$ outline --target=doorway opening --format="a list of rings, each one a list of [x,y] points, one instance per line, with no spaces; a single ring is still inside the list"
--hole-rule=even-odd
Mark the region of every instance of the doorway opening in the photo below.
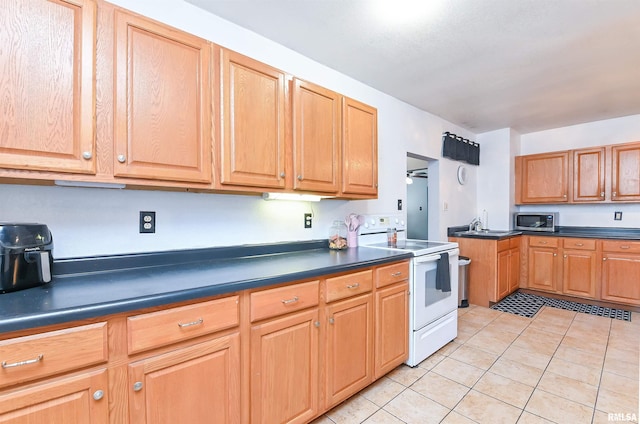
[[[407,238],[416,239],[429,240],[429,165],[435,162],[433,159],[411,153],[407,153],[407,174],[406,178],[407,196]]]

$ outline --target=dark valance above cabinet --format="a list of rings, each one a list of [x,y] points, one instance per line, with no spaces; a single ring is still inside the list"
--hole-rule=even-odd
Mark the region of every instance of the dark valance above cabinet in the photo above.
[[[448,132],[444,132],[442,137],[443,143],[442,155],[451,159],[468,163],[472,165],[479,165],[480,145],[477,143]]]

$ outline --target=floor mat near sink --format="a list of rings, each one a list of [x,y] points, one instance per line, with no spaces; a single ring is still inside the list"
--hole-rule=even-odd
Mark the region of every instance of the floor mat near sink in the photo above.
[[[599,316],[627,321],[631,321],[631,312],[621,309],[604,307],[571,301],[552,298],[532,294],[516,292],[508,296],[501,301],[491,307],[491,309],[497,310],[531,318],[539,311],[542,306],[546,306]]]

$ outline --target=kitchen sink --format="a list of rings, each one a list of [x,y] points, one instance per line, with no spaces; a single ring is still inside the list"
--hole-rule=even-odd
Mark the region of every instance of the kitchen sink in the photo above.
[[[505,230],[491,230],[487,229],[485,230],[470,230],[466,231],[456,232],[455,235],[463,236],[468,235],[479,236],[496,237],[500,237],[517,234],[521,234],[517,231]]]

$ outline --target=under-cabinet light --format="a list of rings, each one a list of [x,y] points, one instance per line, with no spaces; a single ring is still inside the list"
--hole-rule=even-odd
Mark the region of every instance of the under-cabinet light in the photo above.
[[[301,201],[308,201],[319,202],[323,198],[322,196],[306,194],[286,193],[275,193],[265,192],[262,196],[264,200],[278,200]]]
[[[117,183],[93,182],[80,181],[64,180],[55,180],[54,184],[58,186],[71,187],[97,188],[116,189],[123,189],[127,186],[125,184]]]

